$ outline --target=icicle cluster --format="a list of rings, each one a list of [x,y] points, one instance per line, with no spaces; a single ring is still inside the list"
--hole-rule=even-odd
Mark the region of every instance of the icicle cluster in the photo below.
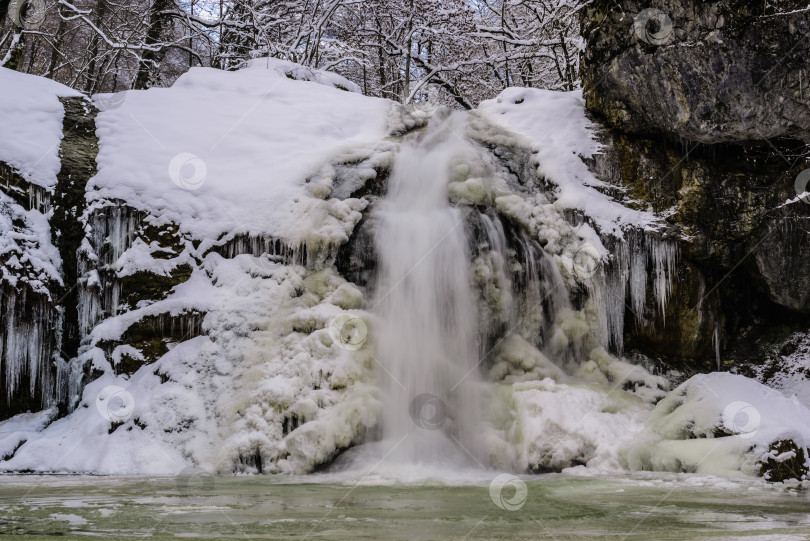
[[[29,184],[28,189],[28,208],[31,209],[36,210],[43,214],[47,214],[52,208],[51,193],[45,188],[33,184]]]
[[[248,254],[258,257],[267,256],[271,261],[287,265],[300,265],[311,269],[321,268],[334,262],[339,246],[330,244],[318,245],[303,243],[292,245],[283,239],[266,235],[237,235],[220,246],[216,247],[215,251],[227,258],[232,258],[242,254]]]
[[[0,320],[3,326],[0,336],[0,365],[3,377],[3,388],[0,396],[4,395],[6,404],[21,393],[33,397],[40,397],[43,408],[53,403],[51,361],[54,351],[58,351],[60,338],[58,332],[60,321],[58,310],[54,308],[48,297],[31,292],[27,287],[18,291],[7,286],[0,289]]]
[[[83,282],[79,292],[79,326],[82,336],[86,336],[96,324],[106,317],[117,315],[121,289],[121,283],[115,272],[115,265],[119,258],[132,244],[144,214],[124,205],[112,205],[94,210],[88,219],[89,231],[80,251],[79,264],[79,273]]]
[[[21,405],[40,405],[44,407],[51,404],[54,372],[51,359],[61,346],[61,323],[60,312],[54,305],[54,289],[61,283],[58,252],[52,244],[46,216],[41,213],[50,207],[50,195],[41,187],[29,186],[28,191],[30,209],[25,208],[0,191],[0,382],[0,404],[7,405],[16,400],[22,400]]]
[[[647,231],[637,230],[626,232],[626,238],[609,237],[603,240],[611,254],[610,259],[605,268],[604,277],[596,276],[589,285],[592,297],[605,297],[604,304],[600,303],[600,310],[604,310],[607,334],[604,344],[620,354],[623,349],[625,310],[629,307],[637,324],[641,326],[650,326],[653,322],[652,318],[659,314],[665,320],[667,303],[672,293],[672,286],[677,272],[678,246],[675,241],[661,239],[657,234]],[[648,296],[652,293],[652,312],[648,307]]]

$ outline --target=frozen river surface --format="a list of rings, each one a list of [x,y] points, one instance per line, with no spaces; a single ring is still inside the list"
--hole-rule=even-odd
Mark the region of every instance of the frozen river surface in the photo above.
[[[23,534],[25,539],[50,539],[55,536],[125,539],[144,537],[163,539],[367,539],[371,540],[552,539],[767,539],[786,541],[810,539],[810,494],[799,486],[768,485],[754,480],[736,481],[683,475],[664,478],[660,475],[619,478],[598,478],[555,475],[511,477],[499,485],[486,478],[447,482],[392,483],[378,477],[358,480],[319,474],[302,478],[263,476],[211,477],[196,475],[173,478],[124,478],[80,476],[0,476],[0,537]]]

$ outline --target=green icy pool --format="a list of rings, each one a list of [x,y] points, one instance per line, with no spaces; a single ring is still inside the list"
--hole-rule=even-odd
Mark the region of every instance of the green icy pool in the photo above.
[[[146,537],[161,539],[370,539],[423,540],[500,539],[735,539],[810,540],[810,494],[800,487],[768,486],[755,482],[728,482],[689,477],[602,479],[555,476],[524,478],[528,492],[524,505],[516,511],[503,510],[494,504],[486,481],[470,485],[360,485],[315,477],[294,479],[279,477],[116,478],[76,476],[0,476],[0,536],[22,535],[24,539],[82,538],[127,539]]]

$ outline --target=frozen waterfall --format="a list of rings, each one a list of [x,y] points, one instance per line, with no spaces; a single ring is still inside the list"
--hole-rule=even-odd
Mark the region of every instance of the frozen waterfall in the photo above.
[[[475,440],[479,401],[473,396],[473,389],[479,380],[478,333],[475,301],[470,284],[469,257],[462,210],[449,204],[447,192],[453,166],[472,151],[458,135],[465,119],[460,112],[443,117],[435,118],[426,132],[404,144],[397,157],[389,182],[389,191],[379,212],[380,227],[376,240],[380,263],[375,310],[379,315],[378,360],[384,369],[384,392],[381,430],[388,454],[400,461],[438,463],[447,460],[469,460],[477,454]]]

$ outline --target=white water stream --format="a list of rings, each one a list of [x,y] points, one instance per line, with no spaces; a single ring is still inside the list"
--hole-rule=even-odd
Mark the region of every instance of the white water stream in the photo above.
[[[397,158],[389,183],[389,192],[378,214],[380,224],[376,241],[380,264],[377,307],[381,322],[378,340],[379,361],[385,369],[382,428],[385,453],[395,462],[461,465],[477,454],[475,440],[479,404],[472,391],[479,379],[478,332],[475,300],[470,284],[469,256],[462,212],[448,203],[447,189],[453,167],[472,152],[456,133],[463,133],[464,113],[454,113],[446,118],[434,120],[427,132],[404,144]]]

